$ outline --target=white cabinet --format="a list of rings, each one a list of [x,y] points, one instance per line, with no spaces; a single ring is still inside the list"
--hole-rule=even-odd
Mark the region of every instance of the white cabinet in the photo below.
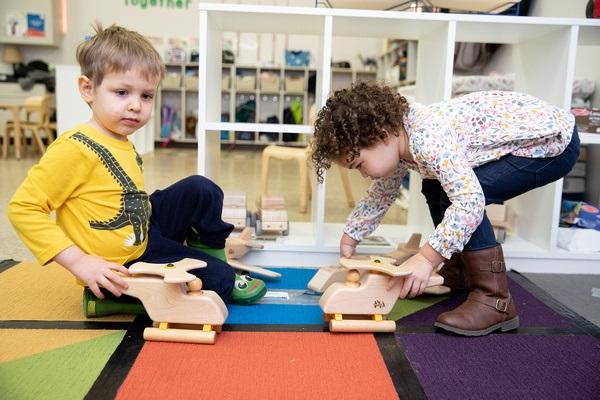
[[[222,68],[220,58],[223,32],[269,32],[309,35],[318,37],[321,51],[316,55],[317,87],[315,100],[318,108],[324,104],[332,88],[331,63],[332,36],[384,38],[399,38],[416,42],[418,49],[415,77],[415,100],[426,104],[450,99],[455,42],[484,42],[509,44],[512,52],[512,70],[516,73],[515,90],[532,94],[561,107],[569,108],[578,45],[600,46],[600,20],[420,13],[214,4],[201,4],[199,14],[200,59],[198,171],[210,177],[218,177],[220,129],[312,133],[312,127],[308,125],[221,123],[219,98]],[[556,272],[600,272],[600,253],[568,253],[557,248],[557,236],[562,185],[560,181],[511,199],[510,204],[519,216],[516,232],[509,236],[504,246],[510,267],[523,271]],[[249,261],[259,264],[297,265],[305,263],[311,265],[335,262],[338,256],[338,241],[344,225],[324,223],[325,197],[325,184],[314,186],[312,223],[291,223],[289,236],[264,246],[267,251],[251,253]],[[408,225],[381,225],[375,233],[400,241],[406,240],[412,232],[430,233],[433,229],[424,199],[420,192],[420,181],[414,173],[411,180]],[[595,137],[582,134],[583,142],[598,141]],[[364,247],[364,251],[382,250]]]

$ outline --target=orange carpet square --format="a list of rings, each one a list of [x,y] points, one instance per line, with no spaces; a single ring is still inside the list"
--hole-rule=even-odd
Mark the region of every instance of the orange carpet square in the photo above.
[[[208,399],[372,399],[394,399],[398,397],[374,337],[369,334],[336,334],[316,332],[224,332],[219,334],[215,345],[203,345],[156,342],[146,342],[128,376],[117,394],[117,399],[183,399],[187,398]]]

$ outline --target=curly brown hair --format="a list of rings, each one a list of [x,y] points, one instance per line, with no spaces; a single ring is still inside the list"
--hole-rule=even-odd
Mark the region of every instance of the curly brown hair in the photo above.
[[[359,154],[361,149],[366,148],[385,138],[386,130],[398,136],[397,128],[403,123],[403,118],[408,110],[408,102],[404,97],[394,91],[391,87],[375,83],[359,82],[346,89],[337,90],[327,101],[325,106],[318,112],[314,130],[314,139],[311,145],[312,154],[311,158],[314,163],[318,181],[322,183],[324,170],[331,168],[332,162],[339,160],[343,154],[347,157],[347,162],[351,163]]]

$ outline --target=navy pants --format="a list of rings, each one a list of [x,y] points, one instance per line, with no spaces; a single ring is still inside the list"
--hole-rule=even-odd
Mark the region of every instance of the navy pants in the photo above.
[[[198,232],[201,242],[212,248],[224,248],[226,239],[234,228],[231,224],[225,222],[221,219],[223,203],[223,192],[217,185],[210,180],[202,176],[196,175],[181,180],[163,190],[158,190],[150,195],[152,211],[148,235],[148,242],[146,250],[141,257],[126,266],[138,261],[153,263],[164,263],[173,262],[186,258],[198,259],[207,263],[206,267],[188,271],[202,279],[204,289],[215,291],[225,302],[229,301],[233,288],[235,277],[234,270],[226,263],[203,252],[187,246],[183,244],[191,225]]]
[[[507,200],[557,180],[568,174],[576,163],[579,153],[580,142],[576,127],[573,132],[572,140],[562,154],[554,157],[542,158],[532,158],[520,157],[509,154],[499,159],[475,168],[474,171],[484,192],[486,204],[501,204]],[[424,179],[422,183],[422,192],[425,196],[435,227],[442,221],[445,212],[451,203],[438,180]],[[484,218],[464,248],[465,252],[490,248],[496,246],[496,241],[492,226],[485,212]]]

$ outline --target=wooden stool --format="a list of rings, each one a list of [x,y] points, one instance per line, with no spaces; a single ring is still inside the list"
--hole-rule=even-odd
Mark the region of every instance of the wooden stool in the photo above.
[[[19,126],[20,132],[15,132],[15,141],[25,137],[25,131],[30,131],[32,136],[32,140],[37,146],[42,155],[46,148],[42,140],[41,131],[45,132],[49,144],[53,141],[54,137],[53,132],[50,126],[50,96],[31,96],[26,99],[22,108],[25,109],[26,117],[25,121],[20,121]],[[8,143],[11,131],[15,131],[15,125],[14,121],[7,121],[4,130],[4,142]],[[6,158],[6,144],[3,149],[3,157]],[[18,159],[20,154],[16,154]]]
[[[269,162],[271,158],[282,160],[290,160],[298,162],[300,178],[300,212],[303,213],[307,212],[307,207],[311,192],[310,179],[308,173],[308,159],[310,155],[310,147],[293,147],[273,145],[269,145],[263,151],[262,155],[261,178],[261,195],[264,196],[268,195],[267,185],[269,169]],[[345,168],[338,166],[349,208],[353,208],[355,204],[352,193],[349,181],[348,172]]]

